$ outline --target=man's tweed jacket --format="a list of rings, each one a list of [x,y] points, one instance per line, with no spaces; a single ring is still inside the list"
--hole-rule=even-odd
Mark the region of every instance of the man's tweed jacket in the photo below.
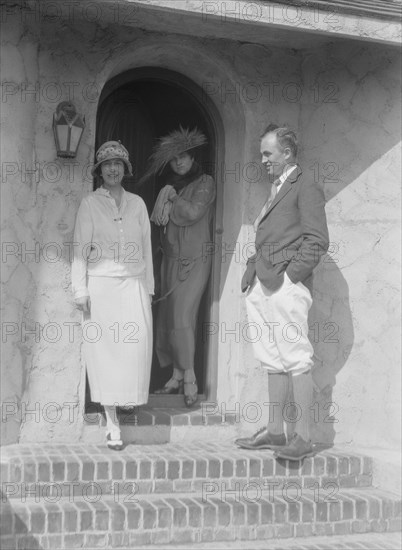
[[[301,282],[311,290],[313,270],[328,249],[329,243],[328,231],[324,206],[325,202],[322,189],[313,182],[310,175],[306,177],[298,166],[288,177],[282,185],[278,193],[267,212],[258,225],[256,236],[256,254],[248,260],[247,268],[242,280],[242,292],[251,286],[256,275],[262,284],[271,291],[278,290],[282,286],[285,270],[292,283]]]

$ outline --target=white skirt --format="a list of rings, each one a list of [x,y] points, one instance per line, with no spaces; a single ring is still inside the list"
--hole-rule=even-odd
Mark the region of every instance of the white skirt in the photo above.
[[[148,401],[152,356],[152,317],[150,300],[144,279],[132,277],[89,277],[88,286],[91,303],[90,315],[84,313],[83,324],[83,347],[91,393],[91,400],[106,405],[132,406],[144,404]]]

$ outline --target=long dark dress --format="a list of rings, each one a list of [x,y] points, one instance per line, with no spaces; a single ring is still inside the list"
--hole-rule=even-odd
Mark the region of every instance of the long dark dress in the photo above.
[[[183,188],[174,201],[162,243],[163,255],[161,270],[161,296],[174,289],[165,299],[160,302],[157,322],[156,341],[156,349],[161,368],[170,365],[184,370],[194,368],[196,321],[201,298],[205,290],[210,273],[212,257],[208,252],[211,239],[211,223],[216,192],[213,177],[203,174]]]

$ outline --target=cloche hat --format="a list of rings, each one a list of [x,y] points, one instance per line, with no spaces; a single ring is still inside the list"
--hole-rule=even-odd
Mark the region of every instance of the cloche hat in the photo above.
[[[122,145],[120,141],[108,141],[101,145],[98,150],[96,154],[96,163],[91,170],[91,174],[94,176],[96,171],[102,163],[106,161],[115,159],[122,160],[125,164],[127,168],[129,175],[132,175],[132,166],[129,160],[129,155],[127,149]]]

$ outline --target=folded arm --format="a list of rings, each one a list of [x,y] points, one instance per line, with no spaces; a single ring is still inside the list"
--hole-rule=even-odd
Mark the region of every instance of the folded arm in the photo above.
[[[173,198],[173,206],[170,214],[170,218],[177,226],[186,226],[194,224],[205,215],[210,205],[214,202],[216,193],[214,181],[212,177],[204,175],[199,181],[190,198],[185,199],[179,195]]]

